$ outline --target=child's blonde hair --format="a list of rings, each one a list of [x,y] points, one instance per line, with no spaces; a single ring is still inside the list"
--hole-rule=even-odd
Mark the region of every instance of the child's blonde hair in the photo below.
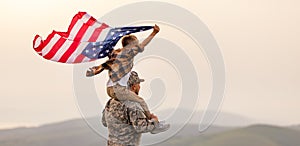
[[[131,43],[132,41],[136,41],[137,39],[138,38],[134,35],[127,35],[123,37],[122,40],[122,46],[124,47]]]

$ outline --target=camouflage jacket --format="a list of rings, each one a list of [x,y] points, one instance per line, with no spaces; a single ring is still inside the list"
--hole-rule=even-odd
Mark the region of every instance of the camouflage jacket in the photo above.
[[[108,141],[108,146],[138,146],[140,142],[141,137],[141,133],[144,133],[149,132],[153,130],[155,126],[154,127],[155,122],[148,120],[143,112],[142,108],[139,103],[130,101],[121,102],[111,99],[113,100],[108,101],[108,102],[103,112],[102,121],[103,125],[108,128],[108,134],[109,132]]]

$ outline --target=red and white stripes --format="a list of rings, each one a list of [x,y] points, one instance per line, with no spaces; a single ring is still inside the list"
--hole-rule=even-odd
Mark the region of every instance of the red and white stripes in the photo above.
[[[67,63],[78,63],[91,61],[90,59],[81,54],[81,53],[88,44],[90,42],[100,41],[104,40],[106,35],[107,35],[109,26],[104,23],[100,23],[94,18],[85,12],[80,12],[74,16],[69,27],[67,32],[60,32],[54,31],[48,36],[46,40],[41,40],[40,36],[36,36],[33,43],[35,51],[46,59],[51,60],[56,62]]]

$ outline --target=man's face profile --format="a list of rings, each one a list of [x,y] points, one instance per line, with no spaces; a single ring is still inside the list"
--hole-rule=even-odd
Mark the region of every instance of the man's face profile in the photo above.
[[[140,84],[138,83],[131,86],[131,91],[135,92],[138,96],[140,88]]]

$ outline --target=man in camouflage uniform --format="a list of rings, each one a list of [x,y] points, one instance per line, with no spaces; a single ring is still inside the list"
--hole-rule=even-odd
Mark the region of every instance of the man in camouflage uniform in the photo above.
[[[108,128],[109,135],[108,138],[108,146],[139,146],[141,138],[141,134],[144,133],[150,132],[154,134],[165,131],[169,129],[170,125],[166,124],[160,124],[156,116],[152,115],[153,118],[150,120],[148,120],[140,104],[137,102],[126,100],[128,101],[119,101],[116,99],[110,99],[107,104],[103,112],[102,121],[103,125]],[[140,82],[143,82],[144,80],[139,78],[137,73],[134,71],[132,71],[128,81],[128,88],[132,91],[138,94],[140,89]]]

